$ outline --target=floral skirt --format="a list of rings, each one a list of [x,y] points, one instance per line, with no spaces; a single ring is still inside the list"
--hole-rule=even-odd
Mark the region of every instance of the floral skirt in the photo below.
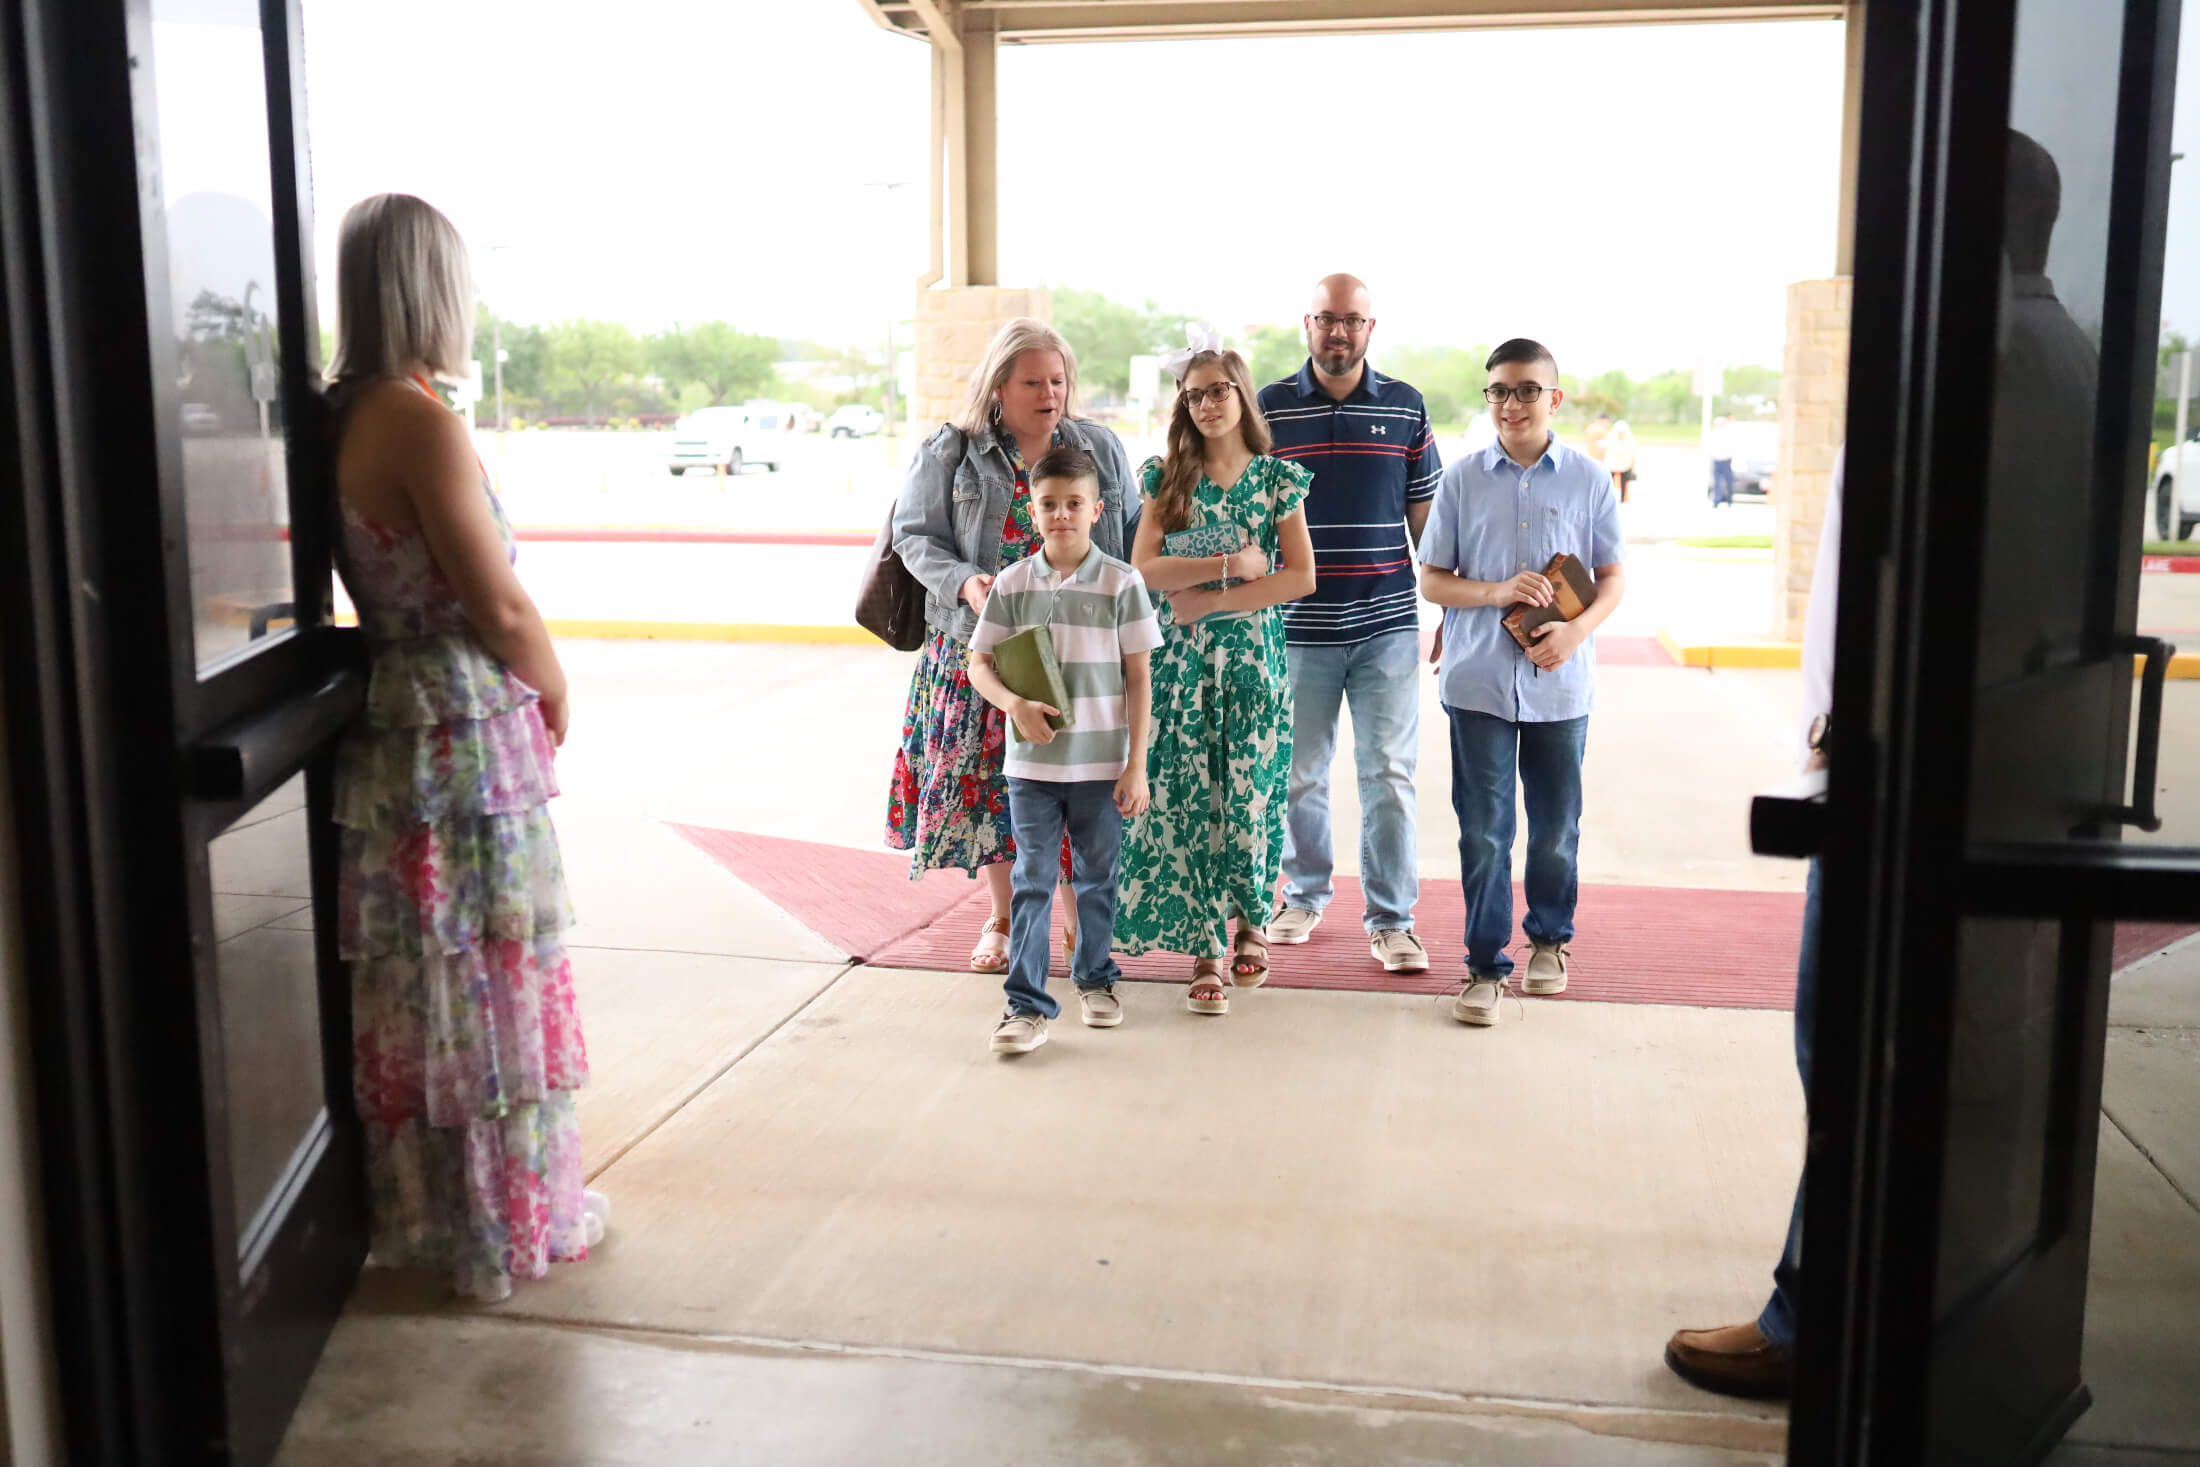
[[[1206,619],[1190,627],[1169,623],[1153,664],[1153,734],[1149,758],[1150,808],[1126,829],[1120,862],[1114,949],[1119,955],[1159,951],[1218,957],[1229,952],[1228,923],[1240,914],[1259,927],[1268,921],[1280,870],[1293,740],[1293,705],[1280,616],[1272,609],[1242,619]]]
[[[889,848],[912,851],[911,880],[933,869],[961,870],[974,875],[980,868],[1013,860],[1015,852],[1003,766],[1007,731],[1006,715],[985,701],[968,680],[969,644],[936,631],[922,648],[912,676],[889,795],[886,841]],[[1069,847],[1065,836],[1062,855],[1063,880],[1069,879]]]
[[[587,1082],[588,1064],[562,932],[572,923],[557,838],[545,803],[557,792],[550,743],[534,695],[489,659],[450,658],[440,679],[420,679],[417,650],[408,668],[378,656],[366,714],[339,746],[335,812],[341,832],[338,939],[352,979],[354,1099],[365,1129],[376,1261],[387,1266],[437,1268],[468,1298],[506,1298],[513,1277],[542,1277],[550,1261],[586,1258],[582,1156],[572,1093]]]

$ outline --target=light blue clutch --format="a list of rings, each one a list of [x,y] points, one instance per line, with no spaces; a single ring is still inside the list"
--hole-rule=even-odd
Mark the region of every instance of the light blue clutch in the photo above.
[[[1218,521],[1166,534],[1164,538],[1164,553],[1171,556],[1202,557],[1233,554],[1244,548],[1245,540],[1242,527],[1231,521]],[[1197,589],[1208,591],[1220,591],[1241,583],[1243,578],[1234,577],[1202,584]]]

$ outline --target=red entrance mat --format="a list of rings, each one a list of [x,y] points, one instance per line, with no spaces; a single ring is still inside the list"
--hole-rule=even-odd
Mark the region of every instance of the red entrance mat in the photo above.
[[[1591,884],[1581,888],[1566,1000],[1785,1010],[1792,1007],[1802,905],[1800,893]],[[912,883],[904,855],[677,824],[675,830],[781,909],[858,961],[878,967],[962,971],[988,909],[983,887],[962,873],[934,872]],[[1357,878],[1339,876],[1337,898],[1307,944],[1272,949],[1270,983],[1280,987],[1423,994],[1448,992],[1462,980],[1463,898],[1456,882],[1423,879],[1416,924],[1433,962],[1426,975],[1387,974],[1371,958],[1359,923],[1361,896]],[[2119,970],[2196,930],[2179,924],[2123,924],[2117,929],[2113,965]],[[1188,957],[1150,954],[1120,959],[1127,979],[1172,983],[1189,981]],[[1054,975],[1067,979],[1058,935],[1050,950]],[[1516,920],[1524,908],[1516,888]]]

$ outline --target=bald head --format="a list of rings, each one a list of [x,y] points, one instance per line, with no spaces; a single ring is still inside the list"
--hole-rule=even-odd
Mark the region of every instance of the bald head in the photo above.
[[[1372,317],[1371,294],[1363,281],[1347,273],[1337,273],[1324,277],[1315,287],[1309,309],[1310,313],[1328,312],[1337,315],[1358,314],[1364,317]]]
[[[1359,383],[1374,324],[1370,291],[1362,281],[1348,273],[1330,274],[1316,285],[1304,323],[1310,358],[1333,395],[1343,396]]]

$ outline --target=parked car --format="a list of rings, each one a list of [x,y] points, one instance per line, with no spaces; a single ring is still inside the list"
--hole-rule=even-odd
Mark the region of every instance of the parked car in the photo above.
[[[667,468],[675,477],[690,468],[700,467],[739,475],[750,462],[763,462],[769,472],[777,470],[787,437],[784,415],[775,408],[707,407],[685,416],[674,427]]]
[[[1735,496],[1769,497],[1778,459],[1778,424],[1773,422],[1742,422],[1730,424],[1720,431],[1727,435],[1726,444],[1731,451]]]
[[[832,438],[852,438],[872,435],[881,431],[884,424],[883,414],[877,409],[858,404],[849,404],[836,409],[825,421],[825,430]]]
[[[2194,427],[2183,444],[2172,444],[2162,450],[2154,469],[2156,529],[2160,539],[2184,540],[2190,537],[2196,524],[2200,524],[2200,427]]]

